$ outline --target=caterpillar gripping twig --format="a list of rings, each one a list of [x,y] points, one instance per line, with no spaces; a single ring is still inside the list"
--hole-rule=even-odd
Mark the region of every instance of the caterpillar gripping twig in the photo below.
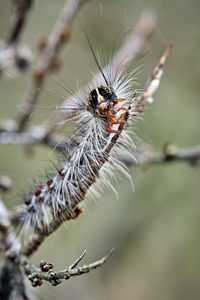
[[[113,135],[120,135],[125,124],[127,120],[131,106],[125,107],[133,101],[130,96],[130,92],[126,92],[128,87],[129,91],[131,87],[124,83],[124,87],[118,82],[123,78],[120,73],[117,77],[115,73],[115,80],[108,86],[103,85],[101,82],[87,95],[75,99],[65,108],[67,115],[76,112],[81,132],[79,138],[80,142],[74,149],[64,165],[56,171],[55,176],[47,179],[46,183],[38,184],[35,189],[35,193],[25,199],[25,205],[18,210],[13,219],[16,224],[22,223],[26,226],[31,226],[35,232],[39,233],[51,231],[51,224],[56,222],[56,220],[73,219],[77,215],[75,209],[83,199],[90,186],[95,182],[98,177],[105,178],[111,175],[111,165],[106,168],[102,168],[105,163],[109,161],[109,154],[114,145],[112,139]],[[112,164],[118,165],[117,161],[112,160]],[[118,92],[118,86],[120,86],[120,91]],[[121,106],[122,101],[125,105]],[[103,182],[109,184],[109,182]]]
[[[36,185],[35,193],[26,199],[24,206],[20,208],[13,218],[14,223],[32,227],[35,233],[43,234],[47,235],[58,227],[64,220],[76,218],[80,211],[77,206],[84,198],[88,190],[92,191],[92,185],[98,179],[102,179],[104,184],[111,185],[108,179],[112,177],[112,171],[115,167],[126,174],[127,171],[121,162],[117,160],[116,153],[120,147],[130,146],[130,138],[124,129],[128,119],[136,119],[141,112],[141,101],[143,107],[145,99],[142,96],[136,97],[136,92],[132,92],[131,79],[124,80],[124,76],[122,72],[117,73],[113,72],[114,76],[106,80],[106,86],[103,78],[96,82],[96,87],[73,99],[68,104],[65,108],[67,115],[76,113],[77,122],[81,129],[79,139],[79,144],[77,144],[63,166],[57,170],[55,175],[48,179],[46,183]],[[153,81],[159,79],[152,75],[144,94],[147,93],[148,89],[153,83]],[[171,43],[160,60],[166,59],[172,46]],[[160,77],[163,65],[159,63]],[[117,140],[122,136],[121,143]],[[150,96],[152,96],[155,91],[153,91]]]

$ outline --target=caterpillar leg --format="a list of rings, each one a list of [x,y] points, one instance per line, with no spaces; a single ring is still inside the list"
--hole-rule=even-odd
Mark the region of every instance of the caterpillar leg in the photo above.
[[[126,100],[125,98],[118,98],[118,99],[117,103],[122,102]]]
[[[119,133],[119,131],[111,129],[109,125],[107,128],[107,129],[109,133]]]
[[[125,122],[121,120],[120,121],[121,117],[120,116],[120,119],[112,120],[111,123],[112,124],[123,124]]]
[[[114,115],[109,111],[108,110],[107,115],[109,123],[113,124],[111,125],[117,125],[125,123],[123,122],[125,121],[121,120],[125,115],[125,113],[122,113],[116,120],[115,116],[116,115]],[[113,133],[119,133],[119,131],[115,130],[113,130],[109,125],[107,128],[108,132]],[[122,111],[127,111],[129,110],[124,107],[121,107],[117,109],[117,111],[124,110]],[[121,99],[119,100],[123,101],[126,99],[122,100]]]
[[[121,110],[128,112],[129,110],[127,108],[123,107],[119,107],[117,110],[117,112]]]
[[[125,113],[123,113],[115,120],[118,121],[119,121],[125,116]],[[124,121],[120,121],[122,122],[124,123]]]

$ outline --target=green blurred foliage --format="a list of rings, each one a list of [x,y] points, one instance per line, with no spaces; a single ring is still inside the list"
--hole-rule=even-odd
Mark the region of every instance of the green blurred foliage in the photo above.
[[[32,259],[37,263],[43,259],[54,263],[58,271],[68,265],[86,248],[88,252],[83,262],[90,262],[100,257],[114,246],[117,250],[105,266],[87,275],[65,282],[55,288],[45,284],[40,288],[32,289],[33,299],[43,299],[98,300],[103,299],[116,300],[120,299],[155,300],[200,299],[200,262],[199,258],[200,244],[200,220],[199,216],[200,202],[199,192],[200,170],[192,168],[184,163],[174,163],[173,165],[151,166],[145,172],[133,166],[130,171],[134,180],[135,192],[126,178],[114,183],[119,193],[119,200],[108,190],[102,192],[100,199],[96,202],[91,199],[86,199],[84,213],[75,221],[69,222],[47,239]],[[148,8],[155,10],[158,18],[157,28],[151,40],[146,54],[135,58],[133,68],[142,65],[138,80],[142,85],[152,70],[168,42],[173,40],[175,45],[172,53],[164,69],[164,74],[153,105],[149,106],[145,113],[144,120],[137,123],[135,130],[141,142],[149,143],[155,150],[162,149],[164,142],[172,142],[183,148],[199,144],[200,108],[199,94],[200,62],[199,54],[200,50],[199,16],[200,2],[196,0],[169,0],[134,0],[89,1],[82,9],[73,27],[73,33],[69,44],[62,53],[63,66],[58,75],[50,76],[39,99],[38,104],[29,125],[36,124],[43,119],[52,111],[41,107],[54,107],[60,102],[60,95],[67,94],[59,85],[59,75],[71,88],[76,89],[76,79],[81,87],[91,76],[88,69],[95,71],[96,68],[85,40],[83,26],[87,30],[96,49],[101,49],[106,56],[111,54],[113,46],[111,40],[118,46],[123,39],[127,30],[133,27],[142,11]],[[35,179],[39,180],[40,174],[56,159],[57,153],[51,151],[45,146],[35,146],[33,156],[27,156],[20,145],[18,146],[1,146],[1,174],[9,174],[13,180],[13,191],[3,197],[10,209],[21,203],[21,192],[28,189],[28,185]],[[31,46],[37,58],[36,41],[41,33],[49,33],[65,0],[56,1],[50,0],[35,0],[23,36],[27,44]],[[19,74],[15,79],[1,78],[0,84],[1,96],[1,119],[16,117],[30,84],[32,69],[25,74]],[[6,34],[8,23],[10,6],[8,0],[1,0],[0,5],[0,33],[2,37]],[[57,99],[50,96],[52,85],[54,90],[58,95]]]

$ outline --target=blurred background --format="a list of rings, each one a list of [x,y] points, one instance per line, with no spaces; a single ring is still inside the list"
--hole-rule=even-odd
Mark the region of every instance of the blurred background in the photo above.
[[[77,220],[68,222],[46,240],[31,260],[38,264],[42,259],[54,263],[56,271],[65,268],[87,248],[87,254],[82,263],[89,263],[101,257],[111,248],[115,246],[115,253],[104,266],[86,275],[71,279],[56,287],[52,287],[45,282],[41,288],[31,288],[27,282],[32,294],[32,299],[109,300],[127,299],[150,300],[200,299],[200,178],[200,169],[194,168],[183,162],[150,166],[145,171],[138,167],[130,167],[135,189],[134,193],[127,177],[114,184],[119,194],[118,200],[111,190],[105,190],[98,201],[87,198],[84,204],[84,212]],[[76,80],[82,87],[91,77],[89,70],[96,71],[95,65],[85,38],[84,27],[88,32],[95,49],[101,49],[106,55],[111,53],[111,40],[115,39],[115,47],[118,48],[128,30],[133,28],[143,10],[148,9],[154,10],[157,16],[156,30],[148,43],[147,51],[133,59],[132,68],[141,67],[137,80],[141,87],[150,74],[167,44],[172,40],[175,45],[172,53],[164,69],[164,73],[159,89],[155,95],[155,102],[148,106],[142,121],[137,122],[135,130],[140,142],[150,144],[156,151],[162,150],[165,143],[170,142],[184,148],[200,144],[200,83],[200,21],[199,17],[200,5],[199,0],[168,0],[101,0],[88,2],[80,11],[73,26],[71,40],[61,55],[63,66],[55,75],[49,76],[29,125],[36,124],[46,118],[51,111],[39,107],[55,107],[61,99],[51,96],[52,85],[57,94],[65,93],[59,85],[60,76],[72,89],[76,89]],[[58,154],[45,146],[35,146],[33,155],[26,155],[22,146],[0,146],[0,173],[10,175],[13,181],[12,191],[4,195],[4,200],[9,210],[22,202],[21,193],[28,190],[27,185],[40,177],[56,158]],[[22,37],[33,51],[36,59],[38,54],[37,41],[41,34],[50,32],[65,1],[35,0]],[[26,73],[20,73],[13,79],[1,76],[0,85],[0,118],[14,118],[19,110],[31,81],[31,75],[33,70],[29,69]],[[0,35],[2,39],[7,32],[10,13],[10,1],[0,0]]]

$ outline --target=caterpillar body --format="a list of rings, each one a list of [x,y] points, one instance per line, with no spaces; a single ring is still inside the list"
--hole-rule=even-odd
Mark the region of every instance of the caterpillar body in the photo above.
[[[67,116],[75,115],[80,131],[78,138],[79,142],[73,149],[66,161],[53,177],[47,179],[47,183],[37,184],[34,194],[27,197],[24,204],[18,211],[15,216],[15,223],[20,223],[33,228],[35,233],[48,232],[51,230],[51,223],[59,220],[66,219],[66,214],[69,219],[74,218],[81,212],[77,205],[83,200],[87,191],[91,189],[91,185],[97,180],[102,179],[106,185],[111,186],[109,178],[113,176],[112,169],[116,168],[127,174],[126,170],[122,163],[117,159],[116,154],[119,148],[131,143],[130,138],[124,128],[125,124],[131,113],[134,97],[134,93],[132,87],[132,74],[124,74],[120,68],[116,69],[110,66],[102,70],[99,63],[95,57],[96,62],[102,76],[97,77],[93,83],[93,87],[87,90],[75,97],[71,97],[64,108]]]

